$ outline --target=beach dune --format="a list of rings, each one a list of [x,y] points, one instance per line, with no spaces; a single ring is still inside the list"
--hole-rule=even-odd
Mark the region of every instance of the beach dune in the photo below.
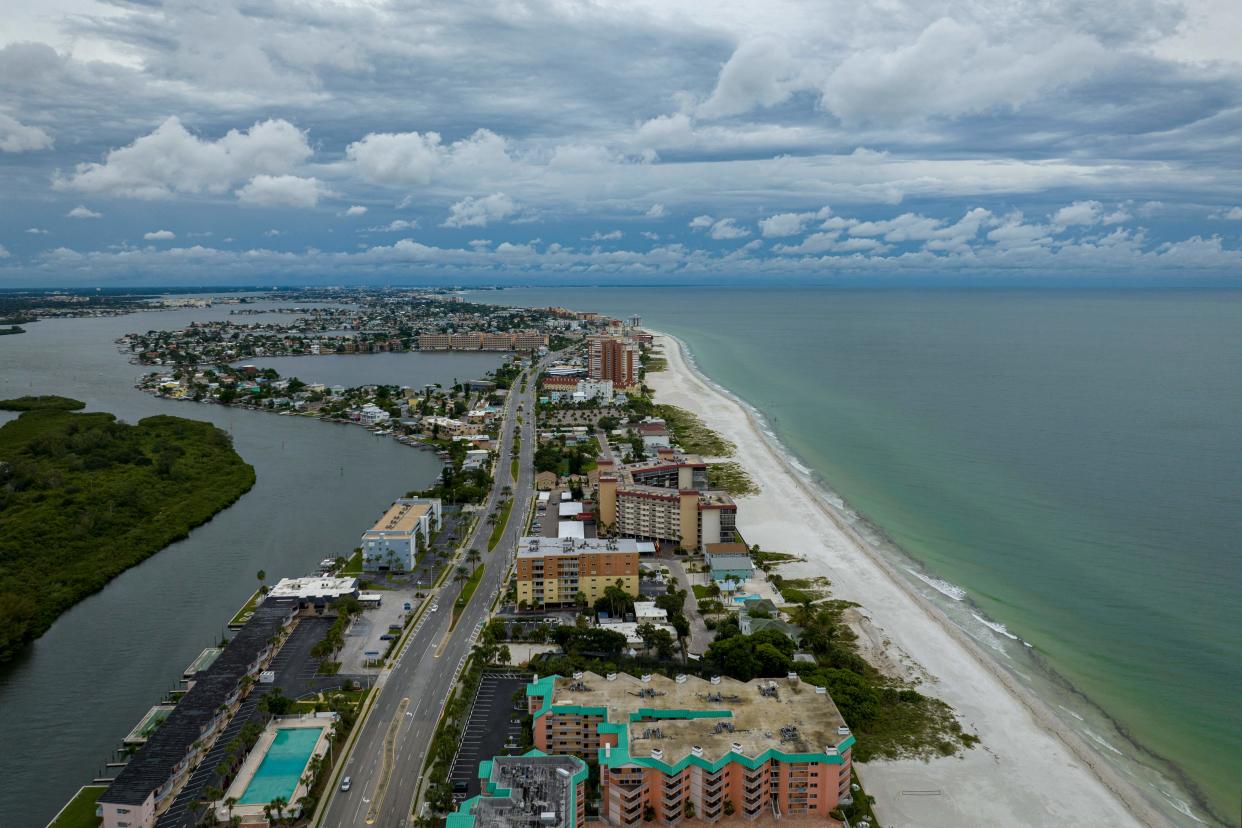
[[[1048,710],[1044,704],[1012,679],[934,606],[906,585],[885,560],[856,533],[818,490],[803,479],[758,428],[746,407],[705,380],[683,356],[681,343],[663,333],[655,339],[667,358],[667,369],[646,376],[659,401],[695,412],[708,426],[737,445],[736,458],[760,487],[760,494],[739,499],[739,525],[747,540],[769,550],[804,555],[806,570],[830,578],[834,596],[862,604],[863,643],[883,641],[882,647],[865,646],[862,651],[884,669],[923,676],[923,691],[945,700],[958,714],[965,730],[978,734],[982,744],[953,758],[870,762],[859,767],[866,790],[877,799],[876,814],[886,827],[959,828],[963,826],[1153,826],[1165,824],[1133,788]]]

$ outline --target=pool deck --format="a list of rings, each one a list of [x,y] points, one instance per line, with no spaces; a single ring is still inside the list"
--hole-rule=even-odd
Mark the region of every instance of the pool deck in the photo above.
[[[224,803],[229,798],[240,800],[250,784],[272,745],[279,730],[302,728],[316,728],[322,731],[307,759],[308,764],[311,756],[327,754],[332,726],[336,718],[336,714],[307,714],[302,716],[291,716],[274,719],[269,723],[247,756],[233,781],[222,799],[213,806],[219,819],[226,824],[231,813]],[[244,817],[262,815],[264,806],[269,803],[235,804],[231,815]],[[296,804],[307,794],[306,786],[299,780],[285,813],[295,815],[301,811]],[[304,774],[305,766],[298,776]]]

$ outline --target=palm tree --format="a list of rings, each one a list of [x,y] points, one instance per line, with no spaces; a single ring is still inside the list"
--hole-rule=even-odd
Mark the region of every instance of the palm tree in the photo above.
[[[460,582],[467,580],[470,574],[469,570],[463,565],[458,565],[455,569],[454,576],[454,580]]]
[[[468,561],[475,564],[479,562],[481,558],[481,554],[477,548],[471,548],[466,555]]]
[[[270,804],[272,808],[276,813],[278,821],[283,819],[283,809],[288,806],[288,801],[283,797],[277,797],[272,800]]]
[[[229,797],[225,799],[225,804],[227,808],[230,822],[233,820],[233,810],[238,801],[237,797]]]

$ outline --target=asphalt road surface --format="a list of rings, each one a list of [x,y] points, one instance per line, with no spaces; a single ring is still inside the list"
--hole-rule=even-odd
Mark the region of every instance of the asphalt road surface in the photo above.
[[[527,372],[527,391],[520,394],[521,380],[515,382],[506,403],[494,486],[465,549],[478,549],[482,555],[484,576],[452,633],[448,634],[453,606],[463,585],[449,579],[433,598],[440,608],[435,612],[425,612],[399,655],[395,666],[379,676],[379,695],[338,778],[351,777],[351,789],[345,792],[332,788],[322,826],[377,826],[395,828],[411,823],[412,802],[420,784],[423,762],[445,701],[453,686],[457,668],[472,648],[476,631],[486,620],[495,593],[502,588],[533,494],[533,454],[536,440],[534,404],[539,367]],[[492,527],[486,517],[498,509],[505,484],[511,485],[514,504],[504,533],[493,551],[486,551]],[[523,403],[518,481],[510,481],[510,461],[519,403]],[[391,770],[385,773],[385,744],[391,738]]]

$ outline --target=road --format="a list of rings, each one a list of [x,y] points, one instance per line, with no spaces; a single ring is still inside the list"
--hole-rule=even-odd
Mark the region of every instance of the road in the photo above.
[[[527,391],[520,394],[521,380],[515,381],[505,407],[493,488],[465,549],[479,549],[484,566],[483,578],[455,628],[449,633],[453,607],[462,585],[449,579],[432,600],[438,601],[439,611],[424,613],[397,658],[396,664],[377,680],[378,696],[339,777],[351,776],[351,789],[345,793],[333,787],[321,826],[377,826],[395,828],[408,824],[413,800],[420,783],[423,762],[444,703],[454,683],[458,667],[472,648],[476,629],[486,620],[494,594],[502,587],[534,492],[532,465],[536,438],[534,426],[536,384],[539,368],[527,372]],[[492,527],[486,517],[499,509],[504,485],[511,484],[514,503],[507,526],[493,552],[486,551]],[[523,404],[518,480],[510,480],[513,437],[517,424],[517,404]],[[391,770],[384,772],[386,745],[391,740]]]

